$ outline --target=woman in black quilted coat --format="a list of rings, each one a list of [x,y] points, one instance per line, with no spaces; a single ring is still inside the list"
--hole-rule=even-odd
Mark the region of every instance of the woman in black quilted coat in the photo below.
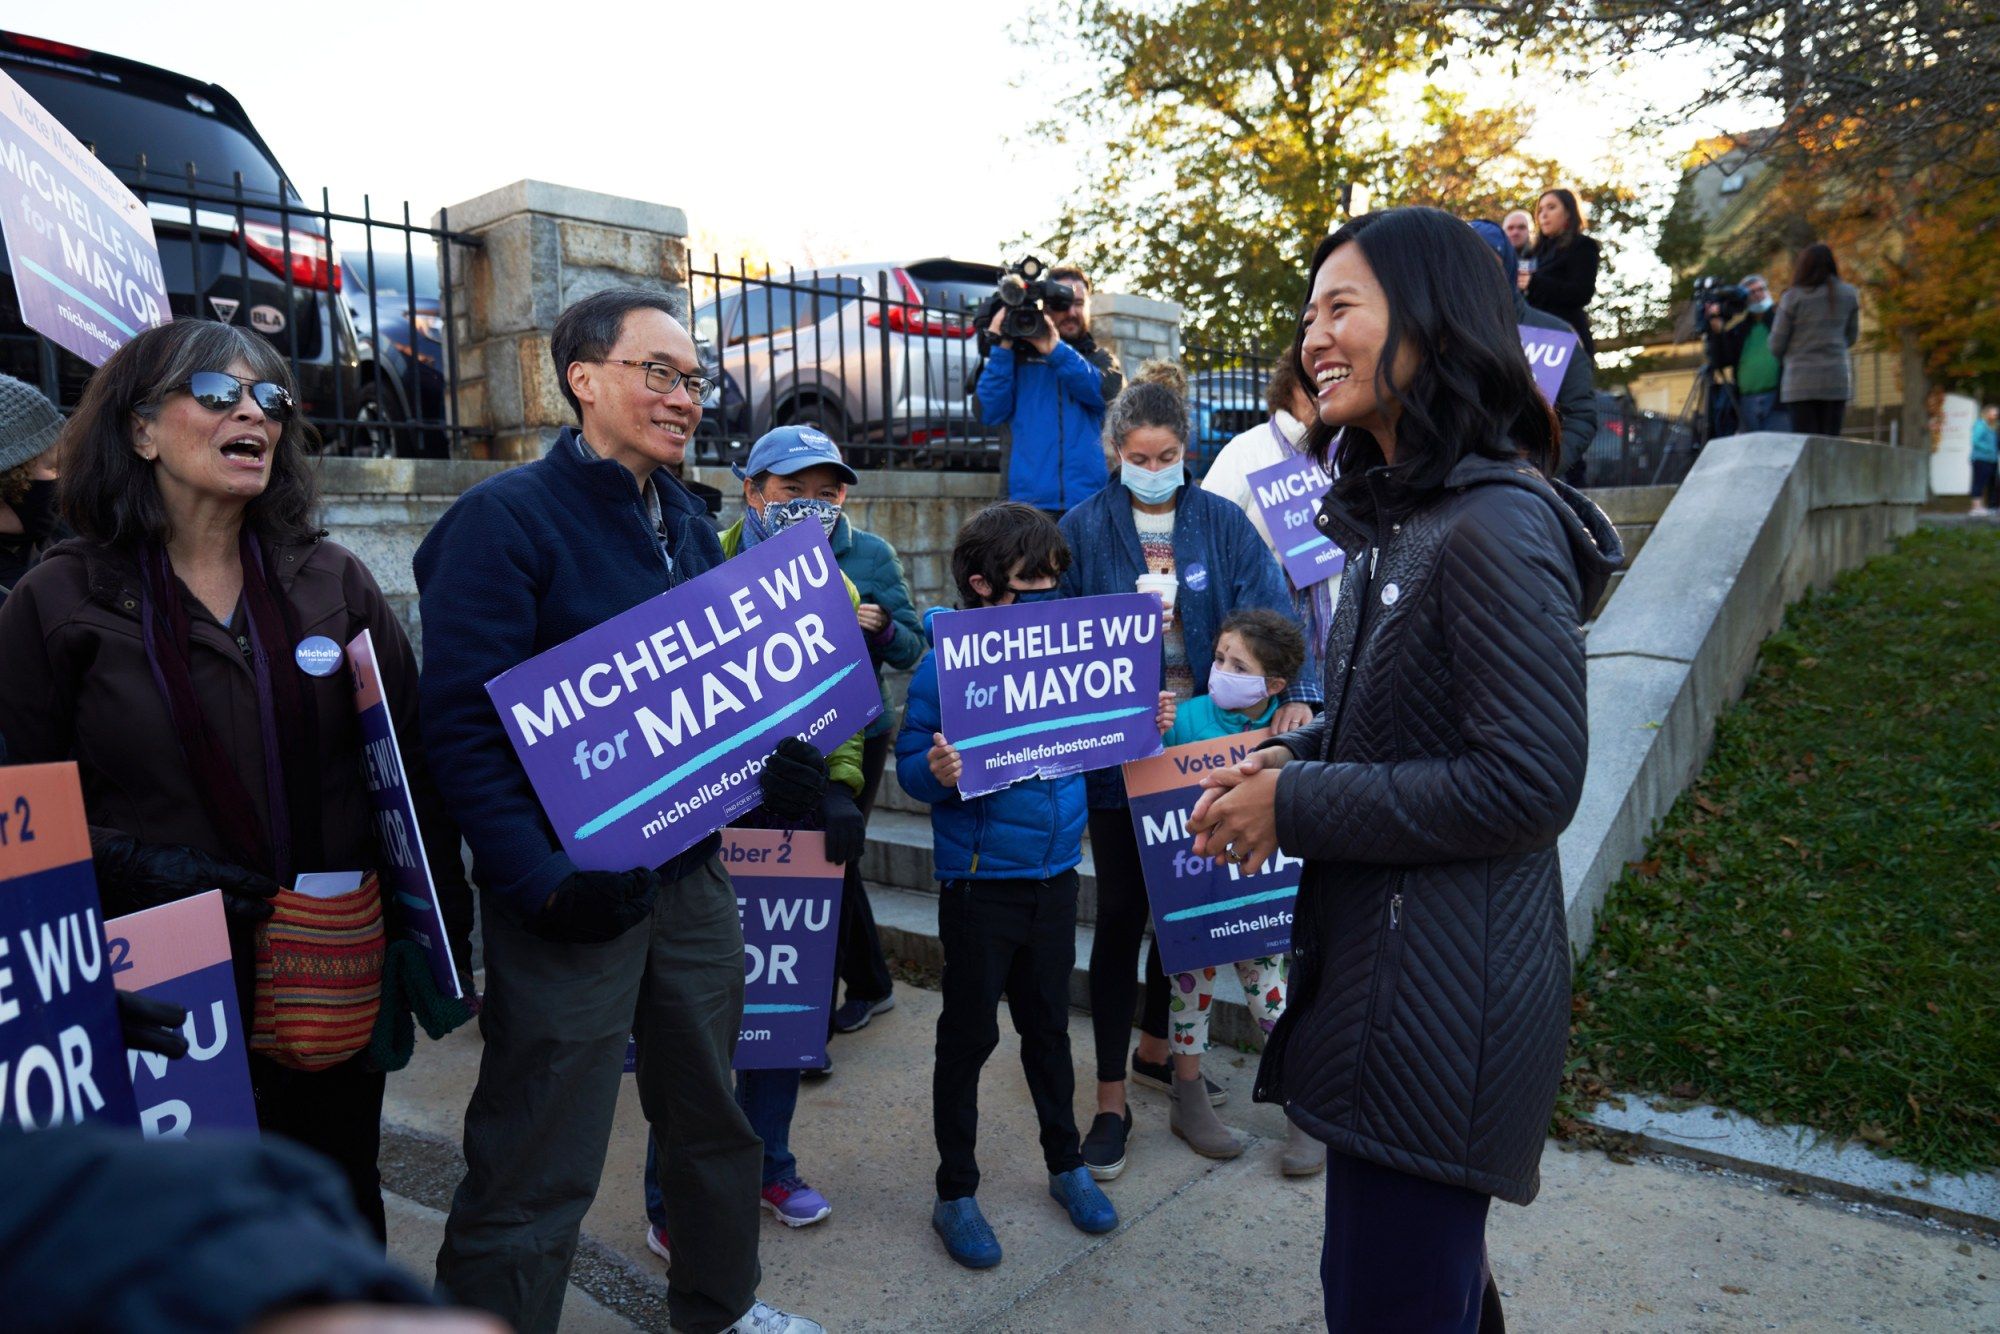
[[[1354,219],[1318,247],[1295,356],[1318,407],[1310,445],[1323,459],[1338,431],[1338,481],[1321,506],[1318,529],[1350,556],[1324,661],[1325,713],[1211,782],[1193,817],[1200,851],[1258,865],[1276,846],[1308,862],[1296,908],[1291,1005],[1268,1041],[1255,1093],[1329,1146],[1327,1225],[1321,1266],[1329,1329],[1466,1331],[1499,1329],[1499,1298],[1485,1267],[1483,1232],[1489,1199],[1530,1202],[1564,1058],[1569,1003],[1567,931],[1555,843],[1578,803],[1586,762],[1585,662],[1580,626],[1622,554],[1612,525],[1592,503],[1554,478],[1560,433],[1521,356],[1511,293],[1475,234],[1441,211],[1407,207]]]

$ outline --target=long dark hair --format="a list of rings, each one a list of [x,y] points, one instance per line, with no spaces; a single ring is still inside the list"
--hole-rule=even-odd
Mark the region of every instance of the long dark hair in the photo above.
[[[1830,247],[1824,243],[1812,243],[1801,252],[1793,274],[1792,286],[1796,288],[1812,288],[1824,285],[1828,306],[1836,306],[1839,274],[1836,258]]]
[[[1567,247],[1579,237],[1584,229],[1584,220],[1578,200],[1573,191],[1563,187],[1555,187],[1544,191],[1538,200],[1554,196],[1565,209],[1566,224],[1563,230],[1553,236],[1539,235],[1532,251],[1538,257],[1552,249]]]
[[[1389,471],[1390,482],[1415,493],[1437,489],[1461,458],[1475,454],[1499,460],[1525,458],[1547,475],[1560,467],[1560,433],[1554,415],[1537,388],[1523,351],[1512,294],[1490,249],[1466,225],[1447,213],[1430,207],[1401,207],[1356,217],[1318,245],[1307,276],[1308,303],[1315,274],[1336,248],[1357,244],[1386,295],[1389,312],[1387,335],[1377,357],[1376,393],[1382,406],[1397,405],[1396,461]],[[1365,487],[1364,473],[1385,463],[1383,451],[1371,433],[1350,426],[1339,434],[1337,487],[1345,497]],[[1335,431],[1316,417],[1308,423],[1305,447],[1324,467]],[[1405,345],[1416,354],[1415,369],[1407,384],[1389,384],[1390,372]],[[1302,384],[1314,383],[1302,356],[1306,324],[1302,321],[1291,353]]]
[[[170,541],[172,528],[151,463],[133,449],[132,417],[153,418],[171,390],[199,371],[225,371],[240,359],[260,378],[294,389],[289,364],[265,338],[239,327],[201,319],[183,319],[143,332],[119,349],[92,377],[59,439],[63,462],[59,496],[63,516],[78,535],[110,546],[136,546]],[[316,535],[317,486],[306,459],[307,422],[297,412],[283,427],[272,455],[266,490],[246,504],[244,520],[254,534],[270,540],[303,540]]]

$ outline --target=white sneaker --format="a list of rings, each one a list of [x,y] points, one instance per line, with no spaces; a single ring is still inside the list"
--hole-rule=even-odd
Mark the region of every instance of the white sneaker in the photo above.
[[[755,1302],[748,1312],[729,1327],[725,1334],[824,1334],[823,1326],[817,1322],[786,1313],[760,1300]]]

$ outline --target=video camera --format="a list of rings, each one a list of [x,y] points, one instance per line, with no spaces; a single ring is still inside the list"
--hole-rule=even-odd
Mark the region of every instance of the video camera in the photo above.
[[[1711,275],[1697,279],[1694,284],[1692,297],[1697,329],[1705,329],[1709,318],[1719,318],[1726,322],[1745,311],[1749,303],[1748,293],[1741,285],[1724,283],[1720,278]]]
[[[996,292],[981,304],[975,318],[983,354],[991,337],[988,330],[995,312],[1004,311],[999,337],[1027,342],[1042,333],[1045,317],[1069,311],[1076,303],[1076,295],[1065,283],[1045,277],[1047,270],[1040,260],[1031,255],[1023,258],[1003,273]]]

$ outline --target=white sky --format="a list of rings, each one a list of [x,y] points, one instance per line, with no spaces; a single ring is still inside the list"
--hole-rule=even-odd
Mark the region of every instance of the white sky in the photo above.
[[[1085,187],[1075,154],[1029,144],[1023,131],[1061,91],[1046,58],[1008,39],[1026,6],[893,0],[828,5],[795,0],[549,5],[358,1],[220,11],[141,0],[86,0],[68,5],[0,0],[0,26],[127,56],[220,84],[237,96],[307,198],[329,186],[336,208],[410,201],[416,217],[526,176],[683,207],[697,243],[798,263],[949,255],[999,260],[1002,245],[1051,221],[1065,192]],[[1530,145],[1581,171],[1610,146],[1608,132],[1637,102],[1677,102],[1699,63],[1596,78],[1585,88],[1530,88],[1543,113]],[[1665,180],[1694,131],[1678,142],[1648,145],[1643,166]],[[1492,100],[1517,84],[1464,70],[1477,98]]]

